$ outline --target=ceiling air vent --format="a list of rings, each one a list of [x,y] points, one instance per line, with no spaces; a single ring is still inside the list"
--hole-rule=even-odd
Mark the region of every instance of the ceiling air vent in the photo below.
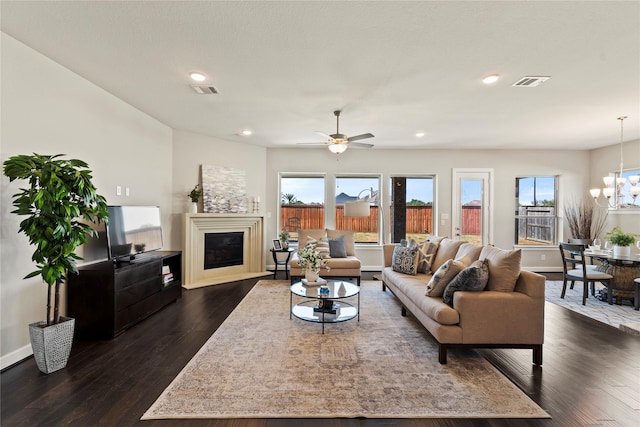
[[[525,76],[513,84],[512,86],[517,87],[535,87],[546,81],[551,78],[548,76]]]
[[[208,85],[190,85],[191,87],[196,93],[201,94],[218,94],[220,93],[216,87]]]

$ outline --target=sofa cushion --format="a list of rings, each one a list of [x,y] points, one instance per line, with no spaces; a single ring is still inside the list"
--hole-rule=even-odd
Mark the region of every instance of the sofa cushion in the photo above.
[[[446,236],[442,236],[428,235],[426,239],[426,241],[438,244],[444,239],[449,237]]]
[[[330,254],[331,258],[344,258],[348,255],[346,255],[345,236],[340,236],[334,239],[329,239],[328,243],[329,243]]]
[[[460,322],[460,318],[459,314],[456,310],[444,303],[440,297],[434,297],[424,296],[424,282],[411,278],[404,277],[401,291],[414,303],[416,307],[430,318],[443,325],[455,325]]]
[[[298,231],[298,251],[304,248],[307,244],[307,238],[310,237],[317,241],[321,239],[326,233],[325,229],[302,229]]]
[[[347,258],[327,258],[327,265],[332,273],[338,274],[340,270],[348,269],[350,270],[357,269],[361,269],[361,264],[360,260],[356,257],[350,256],[345,257]],[[300,269],[298,254],[294,253],[290,260],[290,267],[292,271]],[[325,270],[323,267],[323,275]]]
[[[468,265],[462,260],[457,260],[449,259],[434,273],[427,285],[425,293],[426,296],[437,297],[441,297],[448,283]]]
[[[480,291],[484,290],[488,282],[489,274],[487,260],[477,260],[467,267],[451,280],[444,290],[443,297],[443,302],[451,306],[453,305],[453,294],[457,291]]]
[[[355,249],[355,232],[352,230],[339,230],[327,229],[326,231],[328,239],[334,239],[344,235],[345,241],[346,256],[356,256]]]
[[[418,251],[417,259],[416,264],[416,271],[422,273],[431,273],[431,266],[433,262],[439,245],[435,243],[427,241],[421,242],[419,243],[414,241],[417,247]]]
[[[487,285],[486,290],[506,292],[511,292],[515,289],[516,282],[520,273],[521,253],[521,249],[511,250],[511,251],[489,246],[485,246],[481,251],[480,258],[482,260],[486,259],[488,264],[489,278]]]
[[[432,271],[436,271],[446,261],[450,259],[454,259],[460,246],[466,242],[462,241],[456,241],[446,238],[440,241],[434,260],[431,266]]]
[[[320,258],[326,259],[330,257],[330,252],[329,243],[326,237],[322,237],[321,239],[317,240],[311,236],[307,236],[306,242],[306,246],[311,248],[319,253]]]
[[[393,271],[400,272],[405,274],[414,275],[416,274],[416,260],[418,251],[417,247],[409,246],[410,247],[396,246],[394,249],[392,261],[392,267]]]
[[[483,248],[483,246],[471,243],[464,242],[459,248],[454,258],[457,259],[465,257],[465,256],[469,258],[471,262],[478,260],[481,252]]]

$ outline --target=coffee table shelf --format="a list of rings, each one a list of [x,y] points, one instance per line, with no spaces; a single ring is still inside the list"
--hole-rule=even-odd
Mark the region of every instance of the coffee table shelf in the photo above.
[[[328,280],[327,285],[330,290],[329,294],[325,296],[320,296],[319,291],[319,286],[306,286],[299,282],[294,283],[290,289],[290,318],[295,317],[305,321],[318,323],[322,323],[322,333],[324,333],[324,327],[325,323],[337,323],[346,321],[357,318],[359,322],[360,291],[360,287],[348,281],[340,281]],[[319,305],[325,305],[330,302],[334,303],[331,305],[339,305],[335,313],[315,308]],[[293,305],[293,295],[298,297],[305,298],[305,300]],[[357,303],[355,304],[345,301],[345,299],[357,297]]]

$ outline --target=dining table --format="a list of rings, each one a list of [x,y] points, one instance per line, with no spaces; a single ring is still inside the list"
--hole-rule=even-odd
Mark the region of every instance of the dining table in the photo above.
[[[584,255],[601,262],[595,269],[613,276],[611,283],[612,295],[616,300],[616,304],[621,304],[622,299],[635,299],[635,288],[634,279],[640,278],[640,254],[633,254],[626,256],[614,255],[611,250],[598,250],[588,249],[584,251]]]

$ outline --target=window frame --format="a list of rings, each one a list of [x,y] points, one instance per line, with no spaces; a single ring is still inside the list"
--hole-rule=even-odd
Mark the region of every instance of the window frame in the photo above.
[[[514,220],[514,246],[519,247],[532,248],[549,247],[553,247],[557,245],[560,239],[558,204],[559,180],[559,175],[523,175],[515,177],[516,202]],[[554,196],[553,215],[540,215],[541,218],[552,219],[553,230],[552,242],[548,243],[545,242],[538,244],[520,242],[519,221],[522,219],[530,219],[531,216],[519,214],[520,208],[520,192],[519,183],[521,179],[534,179],[543,178],[548,179],[550,178],[554,180],[553,192]],[[537,204],[537,198],[534,198],[532,207],[545,207]]]
[[[357,230],[356,233],[355,245],[369,246],[374,245],[382,245],[384,241],[384,213],[382,209],[384,197],[383,184],[383,175],[374,173],[353,174],[345,173],[339,173],[334,176],[333,191],[333,196],[332,200],[333,206],[333,214],[335,229],[340,229],[337,224],[338,220],[338,206],[337,198],[339,189],[338,188],[339,180],[344,179],[366,179],[377,180],[378,185],[377,192],[377,202],[374,204],[370,204],[378,207],[377,224],[377,236],[375,242],[361,241],[357,241]],[[362,188],[355,196],[349,195],[350,196],[358,198],[365,190],[369,190],[369,188]],[[368,194],[371,198],[372,194]]]
[[[622,193],[622,199],[623,201],[627,199],[633,201],[630,194],[630,190],[631,186],[629,180],[628,181],[629,176],[640,175],[640,168],[632,168],[630,169],[625,169],[621,171],[617,171],[612,174],[616,180],[621,176],[627,179],[627,180],[621,191]],[[615,211],[636,211],[640,210],[640,195],[635,199],[635,204],[627,203],[623,205],[619,203],[620,194],[617,190],[615,193],[616,203],[615,207],[609,207],[610,210]]]
[[[437,217],[437,175],[435,174],[412,174],[408,175],[402,174],[394,174],[389,177],[388,181],[390,190],[389,193],[389,197],[392,198],[392,192],[391,187],[393,178],[403,178],[407,180],[414,179],[431,179],[432,183],[432,192],[431,209],[432,207],[431,228],[431,235],[437,235],[437,228],[438,224],[436,219]],[[390,199],[385,211],[389,218],[388,224],[391,226],[390,222],[392,205],[394,201]],[[387,232],[391,235],[391,229]],[[404,200],[407,203],[411,200]]]
[[[306,179],[323,179],[323,199],[322,203],[323,211],[323,219],[322,224],[317,228],[326,228],[328,219],[327,216],[328,211],[327,196],[328,178],[326,173],[312,172],[280,172],[278,175],[278,207],[277,226],[278,234],[282,231],[285,225],[282,220],[282,206],[283,208],[282,199],[283,194],[282,185],[282,180],[295,178]],[[294,238],[290,238],[290,242],[297,242],[298,240],[297,236]],[[300,229],[311,228],[311,227],[300,226]]]

